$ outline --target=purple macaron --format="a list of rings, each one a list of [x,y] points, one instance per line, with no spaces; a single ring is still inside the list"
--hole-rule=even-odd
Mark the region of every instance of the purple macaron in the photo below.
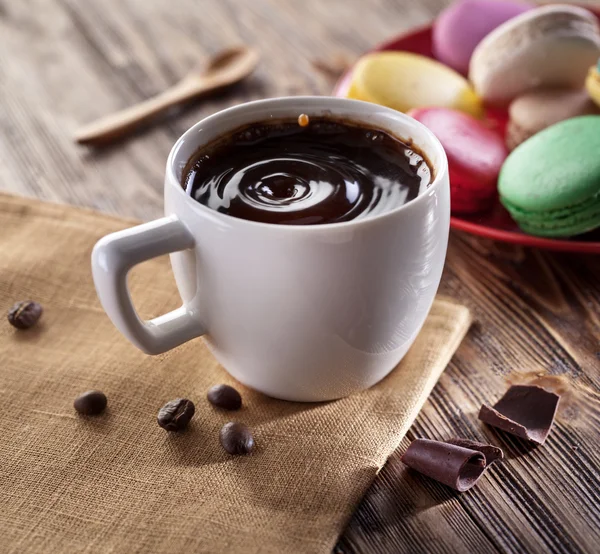
[[[479,42],[494,29],[508,20],[532,8],[534,6],[523,1],[509,0],[461,0],[451,5],[438,16],[433,28],[433,52],[438,60],[465,75],[467,74],[472,53]]]

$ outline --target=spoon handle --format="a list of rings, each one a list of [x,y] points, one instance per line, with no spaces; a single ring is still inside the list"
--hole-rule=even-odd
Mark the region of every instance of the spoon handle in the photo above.
[[[106,142],[120,137],[134,130],[137,126],[169,108],[186,101],[200,94],[205,93],[215,88],[213,83],[185,79],[173,87],[153,97],[120,111],[101,118],[82,127],[77,130],[74,138],[78,144],[92,144]]]

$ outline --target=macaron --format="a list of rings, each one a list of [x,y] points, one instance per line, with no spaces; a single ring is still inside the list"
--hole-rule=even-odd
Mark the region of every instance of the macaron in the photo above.
[[[585,89],[538,89],[520,96],[509,105],[509,122],[507,127],[506,138],[507,147],[511,150],[535,134],[552,125],[561,121],[582,115],[600,115],[600,110],[590,98]]]
[[[502,137],[479,120],[459,111],[442,108],[426,108],[409,111],[409,114],[429,128],[439,139],[446,152],[448,160],[451,192],[451,210],[456,213],[476,213],[490,208],[496,199],[498,175],[508,153]]]
[[[513,0],[463,0],[454,3],[440,13],[433,26],[432,39],[432,46],[435,57],[440,61],[459,72],[466,75],[468,72],[470,59],[477,44],[488,34],[501,24],[532,8],[531,4],[525,2]]]
[[[514,150],[508,157],[502,168],[499,178],[499,189],[500,199],[520,228],[527,233],[544,237],[568,237],[588,232],[600,226],[600,116],[590,115],[566,120],[551,126],[530,138]]]
[[[505,105],[517,97],[535,88],[560,87],[582,89],[590,66],[595,63],[600,54],[600,33],[596,16],[584,8],[565,5],[548,5],[528,11],[502,24],[485,37],[476,47],[470,62],[469,76],[478,95],[488,104]]]
[[[596,105],[600,107],[600,60],[599,58],[597,65],[590,68],[586,82],[586,87],[589,95]]]
[[[436,61],[421,55],[399,51],[386,51],[363,56],[357,63],[352,73],[351,83],[347,95],[348,97],[383,105],[404,112],[415,108],[431,106],[458,109],[479,118],[483,115],[483,105],[466,79],[455,71]]]

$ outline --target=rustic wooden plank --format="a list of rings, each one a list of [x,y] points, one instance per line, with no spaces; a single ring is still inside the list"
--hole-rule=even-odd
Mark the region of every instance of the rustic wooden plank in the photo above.
[[[597,257],[554,254],[501,245],[455,233],[451,240],[448,263],[441,290],[470,305],[477,321],[395,456],[388,463],[359,508],[337,549],[343,552],[596,552],[600,534],[600,454],[597,449],[600,439],[600,362],[599,289],[600,261]],[[492,469],[475,489],[460,495],[407,470],[397,459],[415,437],[446,439],[456,435],[495,443],[503,448],[509,459]],[[481,404],[495,402],[510,383],[534,379],[539,374],[561,375],[566,389],[552,434],[545,445],[532,449],[527,443],[481,424],[476,417]]]
[[[0,1],[0,190],[92,207],[120,215],[148,219],[161,215],[164,162],[176,137],[202,117],[230,105],[252,99],[292,94],[328,94],[339,67],[380,41],[431,20],[450,0],[304,0],[223,0],[213,2],[150,0],[28,0],[24,2]],[[600,440],[600,260],[592,257],[542,253],[453,233],[441,291],[469,304],[478,320],[397,453],[416,437],[446,438],[455,435],[488,440],[504,447],[510,459],[492,470],[475,490],[460,495],[406,470],[395,455],[383,470],[354,517],[337,549],[342,552],[595,552],[600,536],[600,453],[596,450]],[[213,52],[242,41],[258,48],[264,57],[258,70],[248,81],[223,94],[195,103],[126,140],[99,151],[75,146],[71,134],[81,124],[159,92],[176,81]],[[533,378],[539,372],[563,376],[567,389],[555,429],[546,445],[530,450],[524,443],[480,424],[475,417],[482,402],[495,402],[509,382]]]
[[[0,52],[0,135],[7,148],[3,151],[2,190],[98,208],[108,212],[145,219],[156,217],[162,210],[162,180],[166,158],[175,138],[199,119],[229,105],[253,99],[292,94],[321,94],[330,92],[332,81],[314,70],[311,62],[344,53],[351,59],[384,38],[428,20],[446,1],[418,2],[373,0],[358,9],[343,0],[323,1],[231,0],[199,4],[193,0],[180,0],[176,3],[159,0],[106,0],[102,3],[76,0],[29,0],[25,2],[3,1],[0,16],[0,35],[3,47]],[[100,151],[75,146],[71,138],[75,129],[81,124],[164,90],[218,49],[244,41],[261,50],[263,60],[255,75],[229,92],[198,102],[127,140]]]

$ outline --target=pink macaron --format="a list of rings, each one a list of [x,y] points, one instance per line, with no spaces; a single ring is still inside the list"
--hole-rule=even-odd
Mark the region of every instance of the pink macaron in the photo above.
[[[532,8],[531,4],[515,0],[461,0],[451,5],[439,15],[434,24],[432,37],[434,54],[438,60],[464,74],[468,73],[470,60],[474,49],[485,36],[500,25],[518,15]]]
[[[497,181],[500,170],[508,154],[504,141],[500,134],[487,127],[480,121],[462,112],[444,108],[425,108],[412,110],[409,114],[429,128],[437,136],[445,150],[448,158],[451,192],[451,210],[456,213],[475,213],[489,209],[493,204],[497,194]]]

